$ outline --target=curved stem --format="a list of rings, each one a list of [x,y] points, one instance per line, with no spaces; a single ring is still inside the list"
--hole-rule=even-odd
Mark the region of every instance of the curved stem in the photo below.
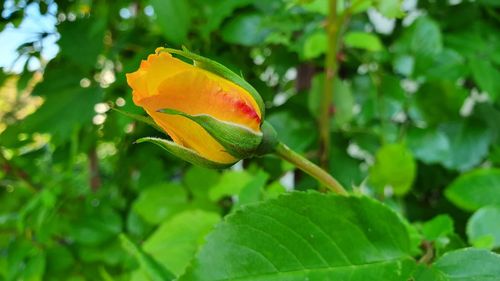
[[[279,143],[275,150],[275,154],[281,158],[293,164],[298,168],[316,179],[322,184],[334,192],[341,195],[347,195],[347,191],[343,187],[338,181],[325,171],[304,157],[297,153],[292,150],[283,143]]]

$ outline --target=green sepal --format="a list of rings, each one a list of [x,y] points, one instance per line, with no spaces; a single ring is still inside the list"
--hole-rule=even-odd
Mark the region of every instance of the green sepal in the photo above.
[[[160,132],[165,133],[165,132],[161,127],[157,125],[151,117],[149,117],[137,114],[131,113],[124,111],[121,110],[114,107],[111,107],[111,109],[121,114],[140,122],[151,126]]]
[[[169,48],[165,48],[164,50],[170,53],[176,54],[192,60],[193,60],[196,66],[213,73],[226,79],[238,85],[248,92],[251,93],[250,94],[256,102],[260,110],[261,114],[261,119],[264,119],[265,113],[265,107],[262,98],[255,88],[248,83],[244,78],[230,70],[230,69],[221,64],[217,62],[199,55],[195,54],[184,48],[180,50]]]
[[[149,142],[158,145],[172,154],[182,159],[183,160],[195,165],[215,169],[223,169],[231,166],[235,163],[219,163],[205,158],[193,150],[179,145],[174,142],[159,138],[151,137],[144,137],[139,139],[134,143],[138,143]]]
[[[193,121],[202,127],[218,142],[224,147],[229,154],[239,159],[247,158],[253,156],[256,150],[262,142],[263,135],[259,132],[255,132],[243,126],[224,121],[219,120],[207,114],[192,115],[172,109],[161,109],[157,111],[159,112],[172,115],[177,115],[185,117]]]
[[[255,152],[255,155],[260,156],[271,153],[274,153],[277,146],[278,146],[279,142],[278,136],[277,133],[272,125],[266,121],[265,120],[261,126],[261,130],[263,135],[262,141]]]

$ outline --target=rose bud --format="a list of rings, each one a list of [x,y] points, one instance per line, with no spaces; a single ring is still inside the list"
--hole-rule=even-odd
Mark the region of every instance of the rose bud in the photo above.
[[[230,166],[241,159],[272,152],[277,144],[276,135],[272,127],[263,121],[264,107],[262,99],[256,90],[240,76],[218,63],[185,50],[158,48],[146,61],[142,61],[139,69],[135,72],[127,74],[127,81],[132,90],[134,104],[143,108],[159,127],[167,133],[173,141],[157,138],[141,138],[137,142],[153,142],[175,155],[193,164],[214,168],[222,168]],[[193,65],[172,56],[172,53],[194,61]]]

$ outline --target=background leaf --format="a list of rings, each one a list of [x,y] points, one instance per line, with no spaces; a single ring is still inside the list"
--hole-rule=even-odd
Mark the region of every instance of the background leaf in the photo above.
[[[150,0],[151,5],[154,9],[156,16],[155,20],[163,32],[164,38],[175,44],[179,45],[186,40],[190,25],[191,15],[189,6],[186,1],[164,0]]]
[[[459,207],[469,211],[473,211],[488,205],[500,204],[500,200],[498,196],[496,196],[500,190],[500,170],[496,169],[480,169],[468,173],[461,176],[457,179],[449,186],[447,188],[445,193],[447,198]]]
[[[390,187],[395,194],[402,195],[409,191],[415,177],[416,169],[415,161],[411,153],[404,145],[398,144],[390,144],[382,147],[377,151],[375,163],[370,172],[370,183],[374,185],[379,190],[383,191],[385,187]]]
[[[500,208],[497,204],[497,206],[487,206],[480,209],[475,212],[470,219],[467,224],[467,235],[469,240],[471,244],[483,248],[487,248],[491,249],[500,247],[500,226],[497,221],[500,221]]]
[[[446,254],[435,263],[434,267],[439,273],[442,276],[440,280],[453,281],[457,280],[464,281],[488,281],[496,279],[500,274],[498,265],[500,261],[500,256],[496,254],[483,250],[471,249],[463,249]]]

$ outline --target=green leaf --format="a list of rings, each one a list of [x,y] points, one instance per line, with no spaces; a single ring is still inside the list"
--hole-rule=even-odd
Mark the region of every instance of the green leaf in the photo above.
[[[370,170],[369,182],[382,193],[386,187],[390,187],[396,195],[404,195],[409,191],[415,178],[416,172],[416,164],[412,154],[403,144],[388,144],[380,148],[377,152],[375,158],[376,158],[375,163]]]
[[[413,274],[413,279],[409,279],[412,281],[446,281],[445,277],[441,275],[441,273],[437,270],[424,264],[419,264]]]
[[[35,248],[32,252],[29,258],[25,263],[22,271],[22,275],[21,280],[34,281],[42,281],[44,278],[45,269],[46,265],[46,257],[44,252]]]
[[[443,47],[442,36],[439,26],[436,22],[427,17],[419,17],[416,21],[412,30],[412,34],[410,42],[410,48],[414,53],[424,55],[435,55],[441,52]]]
[[[8,147],[19,145],[18,134],[47,133],[51,134],[51,142],[54,144],[61,144],[70,139],[75,130],[85,125],[92,125],[92,118],[95,114],[94,109],[95,104],[101,101],[102,97],[102,89],[92,86],[85,88],[80,87],[79,83],[81,78],[79,72],[75,70],[73,66],[69,64],[58,64],[54,61],[47,68],[43,81],[36,86],[32,94],[45,97],[45,101],[39,109],[14,126],[9,126],[2,134],[0,138],[0,143]]]
[[[177,276],[183,273],[199,247],[204,242],[204,237],[220,219],[219,214],[198,210],[192,210],[177,214],[169,220],[164,222],[143,244],[144,251],[152,256],[157,262],[171,271]]]
[[[90,263],[108,265],[112,266],[128,262],[131,263],[134,259],[129,256],[118,239],[114,239],[107,242],[97,246],[92,246],[84,245],[77,247],[77,254],[78,260],[86,263]]]
[[[422,232],[424,236],[427,240],[433,241],[439,238],[444,237],[448,235],[453,233],[454,230],[452,218],[448,215],[439,215],[422,225]]]
[[[177,45],[180,45],[186,41],[189,29],[190,29],[191,15],[191,9],[187,1],[167,0],[149,0],[150,3],[154,9],[156,15],[155,20],[163,32],[164,37],[169,41]]]
[[[314,120],[302,118],[291,111],[283,111],[271,114],[267,120],[276,130],[281,141],[286,144],[294,150],[298,152],[303,152],[315,139],[316,135]]]
[[[132,255],[138,260],[143,270],[149,278],[153,281],[163,281],[174,280],[175,278],[174,274],[167,270],[164,266],[160,264],[148,254],[134,244],[125,234],[121,234],[119,237],[123,247]]]
[[[426,76],[430,80],[444,80],[455,81],[468,75],[469,70],[466,64],[465,60],[459,53],[452,49],[443,49],[443,51],[436,55],[428,63],[420,63],[418,71]]]
[[[383,46],[380,40],[376,35],[372,33],[360,32],[353,31],[345,34],[344,40],[345,44],[349,47],[355,48],[366,49],[364,50],[375,52],[383,50]]]
[[[460,120],[460,110],[465,100],[468,95],[467,91],[460,87],[454,82],[443,80],[432,82],[423,84],[415,95],[416,102],[426,121],[431,125],[442,123],[451,120]]]
[[[234,157],[240,159],[251,157],[255,152],[257,148],[262,141],[262,132],[254,132],[254,131],[241,125],[216,119],[210,115],[202,114],[192,115],[172,109],[161,109],[157,111],[167,114],[183,116],[195,122],[202,127]]]
[[[393,18],[402,17],[404,14],[402,10],[402,6],[403,2],[402,0],[375,0],[376,7],[379,12],[383,15],[388,18]]]
[[[472,168],[480,163],[487,156],[489,147],[492,140],[492,136],[486,125],[478,120],[470,120],[463,122],[443,125],[442,129],[450,141],[450,152],[449,157],[443,159],[443,165],[449,169],[461,171],[465,171]]]
[[[207,1],[202,0],[200,4],[204,5],[203,9],[207,22],[199,27],[201,31],[202,36],[208,37],[210,33],[218,29],[223,20],[229,16],[237,9],[253,3],[253,0],[229,0]]]
[[[193,150],[179,145],[174,142],[159,138],[149,137],[145,137],[137,140],[136,143],[150,142],[157,145],[176,156],[192,164],[202,166],[202,167],[220,169],[226,168],[234,164],[234,163],[225,164],[212,161],[203,157]]]
[[[170,184],[162,184],[148,188],[141,192],[139,196],[133,204],[133,209],[146,221],[151,224],[158,224],[175,214],[185,209],[187,203],[187,194],[182,186],[175,184]]]
[[[309,12],[320,13],[318,14],[328,15],[328,10],[329,12],[328,5],[328,0],[311,0],[307,1],[299,1],[304,3],[302,3],[303,8]]]
[[[408,232],[399,217],[388,208],[373,200],[363,197],[345,197],[315,193],[296,193],[289,194],[255,205],[249,205],[229,216],[207,237],[207,241],[186,273],[180,280],[254,280],[366,280],[396,281],[407,280],[415,262],[409,256],[410,246]]]
[[[246,46],[253,46],[262,43],[269,34],[270,30],[264,26],[263,19],[261,15],[256,13],[247,13],[238,15],[230,20],[227,24],[222,27],[221,33],[223,40],[228,43],[235,44],[240,44]]]
[[[209,198],[213,201],[217,201],[222,198],[226,196],[235,195],[239,194],[243,188],[252,181],[252,175],[245,171],[225,171],[222,175],[220,179],[217,184],[212,187],[209,192]]]
[[[474,79],[476,83],[482,91],[486,92],[491,99],[495,100],[499,98],[500,88],[500,82],[497,77],[500,77],[500,71],[495,67],[494,67],[490,61],[482,59],[476,57],[472,57],[469,61],[470,68]]]
[[[415,63],[415,59],[413,56],[407,55],[398,55],[400,56],[395,56],[392,63],[393,65],[394,72],[406,76],[410,76],[413,74]]]
[[[218,182],[220,178],[220,174],[216,171],[196,166],[192,166],[184,175],[183,180],[185,185],[194,197],[208,197],[208,190]]]
[[[315,58],[325,53],[327,49],[328,44],[328,40],[327,36],[325,32],[316,32],[311,34],[305,39],[302,52],[302,55],[306,60]]]
[[[486,250],[472,249],[468,248],[450,252],[444,255],[434,263],[433,268],[439,272],[444,281],[491,281],[500,280],[500,255],[495,254]],[[421,281],[428,281],[422,279]]]
[[[233,209],[237,209],[244,205],[257,202],[261,200],[263,189],[266,183],[269,178],[269,175],[261,170],[259,170],[252,180],[247,184],[245,186],[238,195],[238,199],[234,205]]]
[[[438,130],[434,129],[421,129],[413,127],[409,131],[406,137],[408,146],[411,150],[416,158],[427,164],[440,163],[450,155],[450,142],[447,137],[444,133]]]
[[[428,17],[424,16],[425,17],[419,17],[409,28],[405,29],[402,35],[397,39],[393,48],[395,52],[406,55],[410,54],[416,56],[416,63],[419,63],[419,59],[423,59],[430,58],[441,53],[443,46],[443,41],[441,32],[439,26],[435,21]],[[385,0],[381,0],[381,2],[385,2]]]
[[[57,42],[61,49],[61,55],[67,60],[73,62],[75,66],[80,68],[86,71],[93,68],[97,62],[98,55],[102,52],[105,32],[107,21],[106,23],[107,18],[102,13],[99,17],[94,16],[87,18],[80,18],[74,21],[64,21],[58,26],[58,30],[61,35],[61,39]]]
[[[330,151],[329,163],[330,173],[333,176],[345,187],[359,186],[366,177],[366,173],[360,168],[361,160],[354,158],[348,154],[348,147],[349,143],[342,139],[340,135],[336,134],[332,136],[332,145]]]
[[[500,247],[500,204],[495,206],[487,206],[482,208],[475,212],[469,220],[467,224],[467,233],[468,239],[471,244],[476,246],[480,246],[491,249]],[[482,242],[490,242],[486,245],[481,245]]]
[[[77,243],[88,246],[97,246],[104,242],[109,241],[118,235],[122,229],[122,219],[118,213],[110,207],[102,206],[99,208],[93,208],[87,212],[83,212],[79,218],[71,223],[71,225],[65,226],[68,228],[69,236],[72,239]]]
[[[489,6],[496,7],[500,6],[500,3],[496,0],[478,0],[477,3],[478,3],[485,6]]]
[[[337,126],[342,127],[346,125],[353,119],[354,115],[354,110],[355,102],[354,97],[352,93],[351,86],[347,80],[336,79],[334,82],[334,93],[333,102],[334,108],[333,121]]]
[[[445,193],[446,197],[453,203],[464,210],[473,211],[486,206],[500,204],[500,183],[500,169],[478,169],[460,176],[446,188]]]
[[[341,127],[349,123],[354,117],[353,109],[355,105],[355,101],[352,92],[351,85],[346,81],[339,79],[335,79],[332,91],[333,98],[332,103],[335,109],[334,115],[332,121],[334,124]],[[311,114],[317,118],[319,118],[320,110],[320,106],[324,90],[324,74],[322,73],[313,77],[311,89],[308,98],[308,108]]]

